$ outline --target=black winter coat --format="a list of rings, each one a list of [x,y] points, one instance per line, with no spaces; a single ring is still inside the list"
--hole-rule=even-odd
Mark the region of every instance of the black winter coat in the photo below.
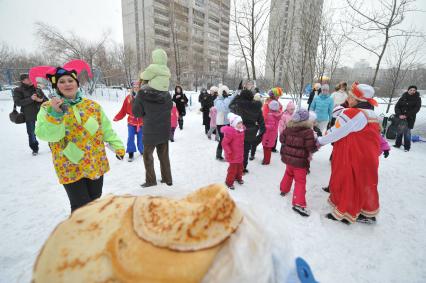
[[[21,83],[21,85],[13,90],[13,100],[16,105],[21,107],[21,110],[24,114],[26,121],[36,121],[39,110],[42,103],[48,100],[41,89],[35,88],[32,84],[31,86]],[[31,97],[35,92],[39,98],[43,98],[43,102],[37,102],[31,99]]]
[[[245,132],[245,142],[252,143],[256,141],[256,136],[259,130],[259,135],[263,135],[265,131],[265,127],[264,120],[262,113],[262,104],[258,101],[254,101],[249,98],[240,95],[235,98],[231,103],[229,107],[232,112],[240,116],[246,129]]]
[[[419,93],[417,91],[414,95],[409,95],[408,92],[405,92],[398,101],[395,106],[395,112],[396,116],[403,115],[407,116],[408,128],[413,129],[415,123],[417,111],[418,113],[421,107],[421,98]]]
[[[211,95],[206,92],[204,93],[200,93],[199,97],[199,101],[201,105],[201,110],[203,114],[203,125],[210,125],[210,119],[209,114],[210,108],[214,106],[214,101],[216,97],[215,95]]]
[[[176,93],[173,96],[173,102],[175,102],[177,110],[178,110],[180,118],[181,117],[186,115],[186,111],[185,107],[187,106],[188,100],[188,99],[184,93],[178,93],[174,92]]]
[[[312,90],[309,95],[309,97],[307,103],[309,105],[308,109],[309,109],[312,102],[315,96],[315,90]],[[321,92],[321,89],[319,89],[317,93],[318,96]]]
[[[168,142],[171,128],[171,110],[173,105],[172,102],[171,97],[168,91],[159,91],[152,88],[147,85],[143,85],[136,96],[132,106],[133,115],[136,117],[142,117],[144,122],[143,133],[143,143],[147,145],[156,145],[166,143]]]

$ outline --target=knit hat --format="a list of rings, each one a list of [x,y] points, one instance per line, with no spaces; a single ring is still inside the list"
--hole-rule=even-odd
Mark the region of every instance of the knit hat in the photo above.
[[[148,85],[152,88],[159,91],[167,91],[169,88],[169,82],[171,75],[169,68],[167,66],[167,53],[162,49],[157,49],[152,52],[152,63],[145,70],[145,71],[141,73],[140,78],[143,80],[149,81]]]
[[[236,129],[237,124],[241,122],[242,122],[242,118],[239,116],[233,113],[228,113],[227,117],[229,121],[231,126]]]
[[[417,86],[413,85],[412,85],[410,86],[409,86],[407,90],[411,90],[409,89],[414,88],[417,92]]]
[[[296,122],[300,122],[305,121],[309,119],[309,111],[305,109],[302,108],[298,110],[293,114],[292,121]]]
[[[278,111],[280,106],[278,101],[274,100],[270,102],[268,106],[271,111]]]
[[[210,94],[214,93],[218,93],[218,89],[219,91],[218,87],[215,86],[211,86],[210,90]]]
[[[377,102],[374,98],[373,100],[374,94],[375,92],[373,87],[369,85],[365,84],[359,84],[359,82],[354,82],[352,85],[351,93],[350,93],[353,97],[359,101],[366,102],[370,103],[372,106],[376,106],[377,108],[378,104]]]
[[[28,78],[29,78],[29,77],[28,73],[24,73],[20,74],[20,81],[22,81]]]
[[[218,89],[218,93],[219,97],[222,97],[223,96],[223,92],[225,92],[227,96],[228,94],[229,96],[229,88],[225,85],[220,85]]]
[[[295,107],[294,103],[293,101],[289,101],[286,107],[286,111],[290,113],[290,110],[293,114]]]
[[[282,88],[278,87],[275,87],[270,90],[269,89],[268,95],[272,98],[278,98],[282,96],[283,92]]]
[[[325,84],[321,85],[322,94],[323,93],[329,93],[329,85],[328,84]]]
[[[81,71],[86,70],[89,77],[93,77],[91,71],[90,67],[85,61],[81,60],[72,60],[65,64],[61,67],[43,66],[39,66],[31,68],[29,72],[29,78],[33,83],[36,88],[37,84],[36,78],[38,77],[47,78],[51,83],[53,88],[56,89],[58,80],[63,76],[67,75],[71,76],[76,81],[79,86],[79,82],[77,76]]]

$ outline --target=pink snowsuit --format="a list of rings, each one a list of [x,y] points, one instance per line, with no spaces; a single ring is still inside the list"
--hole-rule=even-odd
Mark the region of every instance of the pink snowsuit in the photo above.
[[[226,180],[225,182],[228,187],[232,186],[235,180],[242,180],[243,167],[244,153],[244,131],[239,131],[234,128],[230,126],[222,126],[221,131],[224,135],[222,142],[222,146],[225,153],[225,159],[229,164]]]
[[[272,149],[275,145],[278,133],[278,128],[279,122],[283,113],[281,112],[273,111],[269,111],[269,112],[265,121],[265,126],[266,130],[262,138],[262,143],[263,147],[264,157],[262,164],[266,165],[271,163],[270,162],[272,150]]]
[[[283,131],[284,131],[288,123],[291,119],[295,109],[295,105],[294,105],[293,101],[289,101],[291,102],[288,102],[286,109],[283,113],[283,114],[279,123],[279,135],[281,135]]]
[[[277,111],[270,111],[265,121],[265,126],[266,130],[262,138],[262,145],[265,147],[269,148],[273,148],[278,135],[278,127],[281,117],[283,114]]]
[[[390,147],[386,139],[381,135],[380,136],[380,147],[381,151],[380,154],[381,154],[385,151],[389,151],[390,149]]]
[[[177,127],[178,117],[179,115],[178,114],[176,105],[173,105],[171,112],[171,126],[172,128],[176,128]]]
[[[211,107],[209,111],[210,123],[210,127],[216,127],[216,123],[217,111],[216,107],[212,106],[214,107]]]

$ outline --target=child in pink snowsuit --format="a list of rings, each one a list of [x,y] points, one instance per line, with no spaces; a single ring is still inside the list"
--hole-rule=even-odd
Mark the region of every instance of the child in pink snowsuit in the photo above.
[[[387,158],[389,155],[390,147],[386,139],[381,135],[380,136],[380,146],[381,152],[379,153],[384,155],[384,158]]]
[[[175,102],[173,102],[173,106],[171,112],[171,125],[170,138],[169,138],[171,142],[174,142],[174,134],[177,127],[178,119],[179,116]]]
[[[283,134],[282,133],[285,129],[288,123],[291,119],[295,109],[295,105],[294,105],[293,101],[289,101],[287,105],[286,110],[284,111],[279,123],[279,135]]]
[[[216,120],[217,114],[217,110],[215,106],[211,107],[209,111],[210,123],[210,128],[208,132],[207,133],[208,139],[211,139],[211,135],[215,132],[215,140],[219,142],[220,138],[219,134],[217,130]]]
[[[240,184],[244,183],[242,179],[243,170],[244,150],[244,128],[241,117],[230,112],[227,116],[231,126],[222,126],[221,131],[224,135],[222,142],[222,146],[225,153],[225,159],[229,164],[226,180],[225,182],[229,189],[233,190],[234,188],[233,184],[235,180]]]
[[[280,103],[276,101],[271,101],[268,106],[269,108],[269,112],[266,117],[265,126],[266,130],[262,138],[262,142],[264,155],[264,158],[262,162],[263,165],[267,165],[270,164],[271,154],[272,150],[275,145],[277,137],[278,131],[278,126],[283,112],[279,112],[280,108]]]

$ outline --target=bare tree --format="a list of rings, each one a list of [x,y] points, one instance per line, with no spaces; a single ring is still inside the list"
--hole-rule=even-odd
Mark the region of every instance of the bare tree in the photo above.
[[[286,89],[288,89],[294,101],[300,105],[303,92],[306,83],[312,81],[315,68],[315,58],[317,51],[317,38],[315,35],[318,31],[320,20],[317,16],[312,18],[305,15],[301,18],[299,26],[293,23],[292,22],[289,28],[290,32],[289,35],[288,48],[284,57],[283,55],[286,70],[283,84]],[[293,5],[289,5],[294,8],[291,10],[293,20],[296,15],[296,7],[295,0],[294,1]],[[310,4],[304,2],[304,5]],[[305,10],[303,6],[301,10]]]
[[[126,86],[130,87],[133,79],[134,79],[137,74],[136,67],[136,54],[134,50],[129,46],[126,46],[122,44],[115,46],[115,52],[114,52],[117,57],[120,68],[123,71],[126,84]]]
[[[345,33],[352,36],[345,36],[350,41],[354,43],[358,46],[371,53],[377,57],[376,68],[372,79],[371,86],[375,85],[377,77],[383,57],[390,41],[394,38],[416,33],[402,29],[401,25],[409,12],[417,11],[413,6],[414,0],[377,0],[378,6],[371,10],[371,0],[367,5],[365,1],[353,0],[346,0],[346,2],[355,15],[348,17],[352,19],[350,25],[352,31]]]
[[[389,94],[388,102],[386,113],[388,113],[392,104],[392,101],[396,90],[400,88],[408,73],[411,70],[417,65],[418,57],[420,51],[424,44],[424,42],[418,41],[413,37],[408,35],[400,38],[391,46],[393,50],[389,54],[386,59],[387,64],[389,67],[385,72],[385,78],[387,85],[386,91],[387,90]]]
[[[256,80],[257,68],[257,58],[258,48],[262,39],[264,29],[269,19],[270,10],[269,8],[269,0],[239,0],[238,2],[234,0],[234,12],[231,18],[231,20],[234,24],[240,50],[246,65],[247,72],[250,79]],[[236,8],[238,4],[238,9]]]
[[[316,74],[319,79],[321,84],[325,74],[328,74],[331,80],[337,67],[339,63],[342,50],[344,47],[345,42],[343,33],[337,29],[339,24],[334,20],[334,11],[331,7],[327,7],[323,13],[321,21],[319,25],[319,35],[318,50],[316,58]]]
[[[278,21],[277,24],[269,27],[268,39],[268,43],[267,52],[270,53],[266,55],[267,63],[270,68],[272,72],[272,84],[277,86],[278,82],[277,73],[279,67],[282,63],[282,56],[284,56],[284,50],[286,49],[288,34],[289,30],[283,27],[282,21]]]
[[[101,38],[96,41],[91,42],[91,41],[80,38],[74,32],[69,32],[66,34],[60,31],[54,27],[42,22],[36,22],[36,33],[40,41],[41,45],[51,56],[59,61],[64,61],[72,59],[83,59],[88,63],[92,70],[94,70],[95,57],[105,48],[105,45],[109,37],[109,32],[104,33]],[[93,93],[96,82],[96,79],[92,80],[89,80],[89,93]]]

